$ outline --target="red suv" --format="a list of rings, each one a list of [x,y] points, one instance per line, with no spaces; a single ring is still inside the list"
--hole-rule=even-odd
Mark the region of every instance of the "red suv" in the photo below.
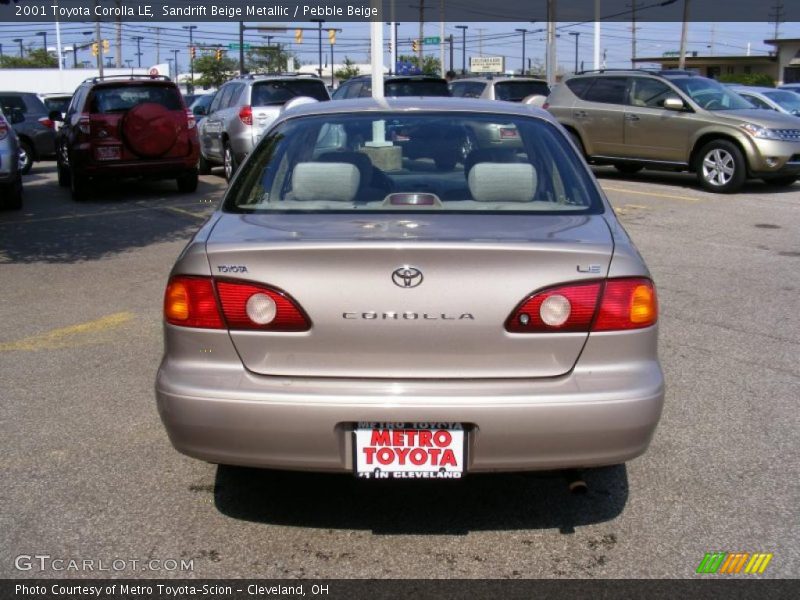
[[[131,177],[158,179],[175,178],[180,192],[195,192],[198,182],[199,145],[194,115],[187,109],[177,86],[166,77],[127,76],[92,78],[83,82],[75,92],[56,140],[58,177],[59,185],[71,187],[73,200],[86,200],[92,179],[117,179]],[[49,118],[60,121],[62,116],[54,111]]]

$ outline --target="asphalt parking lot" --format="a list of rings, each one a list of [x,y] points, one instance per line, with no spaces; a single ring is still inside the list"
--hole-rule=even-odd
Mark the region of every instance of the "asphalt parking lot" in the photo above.
[[[798,444],[800,385],[800,184],[781,190],[754,181],[734,197],[702,193],[691,176],[646,172],[633,177],[619,177],[613,169],[597,169],[602,185],[654,274],[660,298],[660,353],[669,388],[664,414],[649,453],[629,464],[586,472],[589,494],[571,497],[558,474],[475,475],[459,482],[368,482],[345,476],[283,473],[213,466],[181,456],[171,448],[154,407],[153,383],[161,352],[161,299],[168,272],[177,254],[221,196],[226,184],[218,174],[203,177],[197,194],[178,194],[173,182],[107,186],[91,201],[76,205],[55,182],[55,163],[38,163],[26,178],[24,210],[0,213],[0,436],[3,441],[0,462],[0,577],[393,577],[537,578],[542,577],[692,577],[705,552],[769,552],[775,556],[762,577],[796,577],[800,572],[800,448]],[[19,569],[19,556],[39,554],[56,559],[192,561],[192,571],[144,570],[140,566],[102,572]]]

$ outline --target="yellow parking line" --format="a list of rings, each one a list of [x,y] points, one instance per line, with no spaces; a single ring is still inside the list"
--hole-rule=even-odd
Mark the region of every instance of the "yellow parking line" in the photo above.
[[[0,351],[31,351],[62,348],[82,339],[78,336],[84,336],[109,330],[123,325],[134,318],[134,314],[130,312],[119,312],[91,321],[53,330],[11,342],[0,343]]]
[[[692,202],[700,202],[702,199],[687,196],[649,192],[621,188],[617,188],[609,186],[602,186],[605,191],[612,191],[624,193],[643,195]]]

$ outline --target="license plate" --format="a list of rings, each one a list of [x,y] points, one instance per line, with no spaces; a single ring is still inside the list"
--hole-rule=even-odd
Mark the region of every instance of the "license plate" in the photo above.
[[[99,160],[116,160],[120,158],[121,154],[120,147],[116,146],[101,146],[96,148],[96,158]]]
[[[368,479],[460,479],[465,471],[466,449],[463,425],[456,423],[359,423],[354,431],[354,468],[356,477]]]

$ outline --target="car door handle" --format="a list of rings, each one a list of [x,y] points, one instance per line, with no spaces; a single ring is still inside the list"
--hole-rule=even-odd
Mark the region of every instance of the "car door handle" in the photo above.
[[[625,115],[625,119],[629,121],[639,121],[640,117],[635,114],[634,114],[629,113]]]
[[[588,115],[587,111],[583,110],[578,110],[573,113],[575,118],[584,118],[588,117]]]

